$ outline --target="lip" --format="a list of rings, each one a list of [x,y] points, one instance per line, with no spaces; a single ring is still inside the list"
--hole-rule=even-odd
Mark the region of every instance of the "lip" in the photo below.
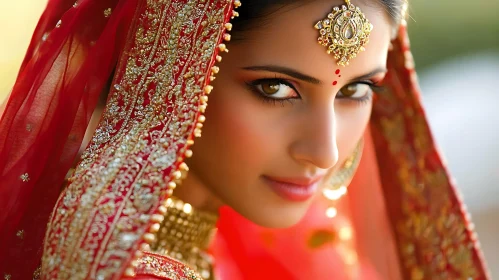
[[[297,202],[303,202],[308,200],[312,198],[318,189],[319,183],[323,176],[312,178],[301,177],[297,178],[279,178],[275,177],[263,176],[264,180],[274,192],[282,198],[290,201]]]

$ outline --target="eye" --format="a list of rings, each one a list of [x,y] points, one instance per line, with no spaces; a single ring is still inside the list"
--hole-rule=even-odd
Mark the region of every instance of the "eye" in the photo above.
[[[263,96],[268,98],[277,99],[283,99],[298,98],[299,96],[293,86],[288,82],[284,80],[278,79],[267,79],[263,80],[257,80],[252,83],[253,87]]]
[[[367,97],[371,92],[372,90],[371,88],[372,86],[368,84],[364,83],[355,83],[346,86],[341,89],[340,90],[337,97],[341,98],[362,99]]]

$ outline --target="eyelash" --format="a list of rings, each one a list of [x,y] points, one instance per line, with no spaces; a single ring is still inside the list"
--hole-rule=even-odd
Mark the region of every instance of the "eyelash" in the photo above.
[[[368,94],[361,98],[336,97],[340,99],[345,99],[345,101],[349,102],[353,102],[358,105],[363,105],[368,103],[371,102],[374,96],[374,93],[381,93],[384,91],[384,87],[378,85],[378,82],[366,81],[359,81],[361,82],[356,82],[351,84],[364,84],[369,86],[371,90]]]
[[[293,98],[281,99],[273,98],[264,96],[256,87],[264,82],[268,82],[270,81],[285,85],[289,87],[295,91],[299,95],[300,95],[292,83],[282,78],[278,78],[277,76],[273,78],[258,79],[250,82],[245,82],[250,91],[253,93],[265,103],[270,104],[274,106],[279,102],[282,107],[287,102],[294,105],[295,100],[300,99],[300,97]],[[345,99],[345,101],[352,102],[356,103],[358,105],[363,105],[370,102],[372,100],[374,92],[381,93],[385,90],[383,86],[379,86],[377,82],[367,81],[360,81],[352,84],[366,84],[371,88],[371,92],[365,96],[361,98],[350,98],[346,97],[340,99]]]
[[[279,78],[277,76],[273,78],[267,78],[255,80],[247,83],[246,84],[250,91],[253,93],[265,103],[275,106],[278,102],[281,106],[285,106],[285,102],[292,104],[298,99],[301,97],[282,99],[273,98],[264,96],[256,87],[264,82],[270,82],[268,81],[274,82],[285,85],[289,87],[296,92],[297,95],[300,95],[294,85],[285,79]]]

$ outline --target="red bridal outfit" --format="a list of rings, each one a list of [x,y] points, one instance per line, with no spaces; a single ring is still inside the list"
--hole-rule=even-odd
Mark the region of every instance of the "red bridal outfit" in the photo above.
[[[221,209],[216,238],[209,247],[205,244],[218,219],[169,197],[188,169],[183,159],[192,153],[189,148],[200,133],[210,90],[210,77],[217,73],[216,62],[225,49],[224,36],[232,27],[229,22],[239,1],[221,0],[156,0],[50,0],[37,28],[11,95],[5,106],[0,123],[0,273],[6,279],[120,279],[126,277],[141,279],[281,279],[488,279],[471,222],[434,145],[421,104],[405,26],[401,27],[389,56],[389,71],[385,81],[387,92],[379,95],[375,101],[371,124],[365,136],[364,155],[347,195],[338,207],[338,215],[332,219],[325,216],[326,201],[317,201],[301,224],[287,230],[269,230],[253,225],[229,209]],[[68,172],[74,163],[99,97],[110,81],[111,86],[103,115],[90,143],[73,171]],[[184,245],[192,249],[186,254],[180,253]]]

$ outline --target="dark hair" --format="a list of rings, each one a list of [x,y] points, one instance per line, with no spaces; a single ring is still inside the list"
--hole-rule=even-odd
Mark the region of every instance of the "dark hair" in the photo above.
[[[240,15],[231,21],[237,28],[232,33],[234,39],[238,40],[242,39],[242,34],[246,31],[263,26],[270,20],[271,15],[282,10],[291,9],[314,1],[316,0],[247,0],[249,1],[244,1],[241,7],[236,10]],[[398,24],[402,20],[403,8],[407,0],[357,0],[372,5],[377,5],[384,9],[391,18],[394,24]]]

